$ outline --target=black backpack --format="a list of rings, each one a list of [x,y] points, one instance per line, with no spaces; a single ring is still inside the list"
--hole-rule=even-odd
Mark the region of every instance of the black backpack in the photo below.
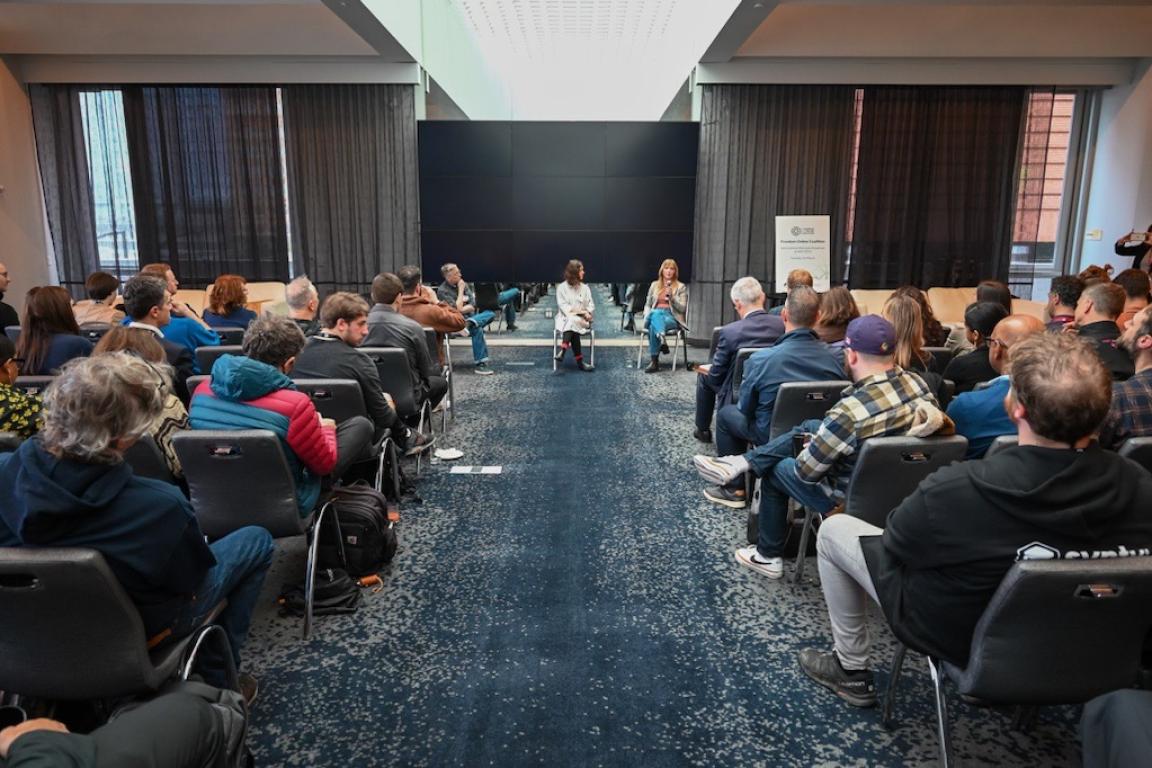
[[[318,568],[344,568],[353,578],[377,573],[393,559],[398,547],[398,541],[394,526],[399,519],[397,507],[383,495],[366,482],[359,481],[350,485],[337,488],[332,495],[331,507],[325,517],[318,547]],[[341,560],[336,524],[337,519],[345,558]]]
[[[358,608],[361,598],[359,585],[344,570],[333,568],[317,569],[315,578],[313,600],[313,615],[317,616],[354,613]],[[303,584],[284,584],[278,600],[281,616],[304,616],[306,608],[305,590]]]

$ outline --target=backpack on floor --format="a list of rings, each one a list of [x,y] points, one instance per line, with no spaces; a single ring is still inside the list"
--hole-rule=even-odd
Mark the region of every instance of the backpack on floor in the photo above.
[[[361,597],[360,588],[346,571],[336,568],[317,569],[315,580],[313,602],[313,615],[317,616],[354,613],[358,608]],[[305,616],[306,600],[304,584],[285,584],[278,599],[281,616]]]
[[[324,520],[318,547],[318,568],[342,568],[355,578],[377,573],[393,559],[398,547],[398,539],[394,528],[400,517],[396,505],[369,484],[359,481],[348,486],[339,487],[333,492],[332,505]],[[343,551],[343,561],[341,557],[341,543]],[[339,535],[337,531],[337,520],[339,524]]]

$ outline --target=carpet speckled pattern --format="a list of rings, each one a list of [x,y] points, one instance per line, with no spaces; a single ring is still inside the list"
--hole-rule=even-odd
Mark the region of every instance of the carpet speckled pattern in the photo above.
[[[301,540],[287,541],[273,568],[245,653],[245,665],[263,681],[250,736],[259,766],[427,766],[932,765],[937,757],[930,689],[922,658],[909,655],[892,733],[881,728],[878,710],[855,710],[802,676],[794,656],[804,646],[830,647],[828,622],[813,563],[799,587],[765,579],[734,564],[732,550],[743,543],[744,513],[708,504],[689,460],[701,447],[691,438],[694,372],[645,374],[634,369],[634,349],[598,349],[596,373],[576,372],[569,357],[555,375],[546,348],[494,348],[492,377],[477,377],[467,367],[467,344],[457,345],[459,417],[439,444],[462,449],[461,464],[500,465],[502,475],[450,475],[447,462],[427,467],[418,483],[424,504],[402,508],[399,555],[384,576],[384,587],[351,616],[317,618],[311,642],[300,640],[300,619],[279,618],[271,601],[283,582],[299,580],[304,564]],[[1077,766],[1076,708],[1048,708],[1029,733],[1013,732],[1006,713],[966,705],[950,696],[954,753],[964,765]],[[882,622],[873,620],[878,687],[884,691],[894,642]],[[542,319],[547,299],[520,323]],[[600,315],[619,328],[619,310]]]

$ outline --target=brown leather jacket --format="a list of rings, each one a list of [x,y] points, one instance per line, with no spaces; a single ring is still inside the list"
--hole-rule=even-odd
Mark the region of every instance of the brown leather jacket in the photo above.
[[[426,292],[419,295],[401,295],[398,307],[399,312],[415,321],[424,327],[431,327],[436,331],[441,360],[443,365],[443,334],[463,330],[466,326],[465,318],[456,308],[446,303],[437,301]]]

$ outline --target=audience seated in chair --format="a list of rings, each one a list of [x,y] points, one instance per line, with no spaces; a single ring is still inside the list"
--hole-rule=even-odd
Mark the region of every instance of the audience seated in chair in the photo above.
[[[842,500],[862,442],[870,438],[891,435],[929,436],[946,425],[934,397],[919,376],[908,373],[893,362],[897,334],[890,322],[877,315],[866,315],[851,322],[847,331],[846,366],[854,384],[840,401],[829,410],[823,421],[808,421],[741,456],[694,456],[694,464],[703,478],[724,486],[749,471],[763,478],[758,511],[759,543],[736,551],[737,562],[776,580],[783,575],[782,551],[787,537],[787,502],[789,497],[822,515],[829,515]],[[795,436],[813,435],[796,457],[792,459]]]
[[[88,298],[74,303],[73,310],[78,326],[95,323],[119,324],[125,319],[125,313],[116,307],[120,282],[117,277],[106,272],[98,271],[90,274],[85,281],[85,291]]]
[[[739,349],[746,347],[770,346],[785,333],[784,323],[780,318],[770,315],[764,310],[765,296],[760,283],[753,277],[742,277],[735,282],[730,291],[730,298],[739,319],[722,327],[718,333],[715,351],[709,364],[697,366],[695,428],[694,436],[699,441],[709,443],[713,442],[712,421],[718,405],[727,405],[731,398],[732,364]]]
[[[592,331],[595,305],[591,291],[584,282],[585,271],[582,263],[578,260],[570,260],[565,267],[564,281],[556,285],[557,311],[554,324],[554,334],[560,334],[561,341],[554,356],[555,363],[559,364],[567,350],[571,349],[576,364],[579,369],[586,372],[593,372],[594,366],[584,360],[581,341],[582,337]]]
[[[289,282],[285,289],[285,301],[288,307],[288,316],[294,321],[304,334],[307,339],[320,332],[320,324],[317,316],[320,304],[317,290],[313,284],[307,276],[301,275]]]
[[[368,320],[369,306],[363,298],[349,292],[336,292],[327,298],[321,308],[320,315],[322,328],[321,333],[309,339],[297,356],[291,377],[299,379],[319,378],[350,379],[358,382],[373,426],[372,445],[379,445],[390,429],[398,445],[411,456],[432,446],[433,439],[404,425],[397,415],[394,401],[382,388],[378,372],[372,360],[357,350],[368,334]]]
[[[828,519],[819,531],[817,548],[821,582],[832,625],[834,652],[803,650],[798,660],[804,673],[854,706],[872,706],[876,701],[866,617],[868,597],[879,604],[890,625],[914,648],[961,667],[967,664],[973,630],[1000,582],[1016,560],[1036,558],[1085,558],[1135,555],[1152,545],[1152,520],[1145,509],[1152,490],[1152,477],[1094,443],[1093,437],[1108,409],[1111,377],[1087,343],[1066,334],[1036,334],[1020,342],[1012,351],[1010,414],[1019,431],[1019,444],[983,461],[957,463],[936,472],[890,514],[884,530],[844,514]]]
[[[838,362],[843,363],[846,330],[849,323],[860,316],[860,311],[849,289],[843,286],[835,286],[821,296],[820,311],[817,323],[814,329],[821,341],[825,343],[836,358]]]
[[[26,297],[20,336],[16,346],[16,357],[21,360],[20,369],[22,375],[52,375],[68,360],[89,355],[93,345],[89,340],[81,336],[71,305],[71,299],[66,289],[59,286],[43,286],[30,289]]]
[[[139,610],[150,644],[190,634],[223,599],[228,603],[216,621],[227,633],[237,667],[254,607],[273,554],[273,540],[264,528],[246,527],[207,545],[190,504],[175,485],[135,476],[121,457],[134,441],[147,432],[163,410],[167,382],[151,364],[127,352],[116,352],[69,362],[45,395],[42,432],[13,453],[0,455],[0,546],[89,547],[100,552]],[[206,657],[205,676],[213,685],[223,685],[224,659]]]
[[[738,404],[723,405],[717,415],[716,445],[718,454],[724,456],[744,453],[750,445],[761,445],[769,441],[773,409],[780,384],[789,382],[832,381],[844,378],[844,368],[824,343],[820,341],[813,328],[818,320],[820,297],[814,290],[805,286],[797,286],[790,292],[781,315],[786,332],[773,346],[753,353],[745,363]],[[711,502],[742,509],[746,504],[745,491],[742,479],[737,478],[727,484],[708,488],[703,493]]]
[[[926,293],[914,285],[903,285],[893,291],[893,296],[906,296],[915,300],[918,304],[921,310],[923,329],[923,345],[929,347],[945,347],[949,334],[949,329],[945,328],[936,318],[930,304]]]
[[[93,356],[122,351],[130,353],[155,366],[163,376],[167,383],[162,411],[152,423],[148,431],[163,455],[164,461],[172,475],[178,479],[184,477],[179,460],[172,446],[172,434],[190,427],[187,409],[173,391],[173,369],[167,364],[164,350],[154,333],[136,327],[113,327],[96,345]]]
[[[802,269],[792,269],[786,277],[786,297],[795,287],[802,286],[812,288],[814,285],[814,280],[812,275],[808,270]],[[781,315],[785,304],[781,304],[768,310],[771,315]]]
[[[168,318],[159,327],[165,339],[185,347],[192,353],[193,373],[208,373],[198,369],[194,355],[198,347],[219,345],[221,341],[217,333],[187,304],[176,300],[175,296],[180,284],[170,266],[164,263],[153,263],[141,268],[140,275],[149,275],[160,278],[172,300]],[[132,320],[131,311],[125,310]]]
[[[20,322],[18,313],[11,305],[3,301],[4,296],[10,286],[10,278],[8,268],[4,263],[0,263],[0,333],[5,328],[11,326],[18,326]]]
[[[471,340],[476,373],[483,375],[492,374],[491,369],[487,365],[489,358],[485,335],[485,329],[497,315],[491,310],[477,311],[474,289],[464,281],[457,265],[448,262],[441,267],[443,281],[436,290],[436,297],[440,304],[454,309],[465,318],[465,328]],[[406,291],[410,291],[411,276],[402,273],[401,278]],[[437,325],[428,324],[435,329]]]
[[[169,322],[172,304],[170,295],[163,280],[152,275],[141,275],[129,279],[124,289],[124,305],[129,321],[129,327],[142,329],[154,334],[158,339],[165,353],[165,358],[174,371],[174,392],[184,403],[188,402],[187,380],[195,371],[195,360],[192,352],[185,346],[168,340],[164,335],[161,327],[170,327]]]
[[[445,335],[464,331],[467,326],[465,318],[453,303],[449,303],[438,300],[434,291],[422,285],[422,273],[418,267],[410,265],[399,267],[396,274],[401,283],[403,292],[399,300],[398,309],[400,313],[416,322],[422,327],[430,327],[436,331],[438,346],[443,356],[443,344]],[[486,347],[479,350],[481,356],[477,357],[477,343],[473,342],[473,353],[477,366],[477,373],[491,372],[486,363],[487,352]],[[439,361],[443,364],[449,362],[443,358]],[[482,360],[486,362],[484,366],[478,365]]]
[[[989,340],[995,327],[1009,314],[1000,303],[992,302],[976,302],[968,306],[965,311],[965,323],[966,339],[973,348],[972,351],[954,357],[948,364],[943,372],[943,378],[955,382],[957,394],[971,391],[977,385],[991,380],[999,375],[989,362],[990,351]]]
[[[941,375],[932,371],[936,361],[934,356],[923,347],[923,318],[919,302],[908,295],[892,294],[886,301],[880,315],[891,323],[895,331],[895,347],[893,358],[895,364],[906,371],[917,375],[926,383],[941,407],[946,407],[950,394]]]
[[[1085,288],[1076,307],[1075,320],[1078,336],[1093,341],[1098,354],[1115,381],[1127,380],[1134,372],[1133,362],[1126,352],[1116,344],[1121,332],[1116,322],[1125,305],[1125,290],[1113,282],[1101,282]]]
[[[448,392],[448,383],[442,374],[442,370],[432,358],[423,329],[420,325],[410,318],[400,314],[395,305],[403,290],[399,278],[393,273],[385,272],[376,276],[372,283],[371,293],[374,303],[368,315],[368,334],[362,345],[368,347],[390,347],[403,349],[406,353],[412,378],[412,388],[417,407],[427,401],[434,409]]]
[[[1016,427],[1003,406],[1010,386],[1009,376],[1011,349],[1026,338],[1045,331],[1044,323],[1031,315],[1012,315],[1000,321],[989,335],[986,346],[990,367],[999,374],[984,387],[958,395],[948,406],[947,415],[954,421],[956,433],[968,439],[967,459],[982,458],[994,439],[1000,435],[1016,435]]]
[[[1074,323],[1075,319],[1075,310],[1085,286],[1082,280],[1074,275],[1063,275],[1052,278],[1047,303],[1047,310],[1050,320],[1047,325],[1047,330],[1057,332]]]
[[[12,385],[20,373],[15,357],[15,344],[5,335],[0,335],[0,431],[14,434],[22,438],[28,438],[35,434],[39,428],[39,424],[42,405],[40,396],[25,393]]]
[[[1123,310],[1116,320],[1121,331],[1125,330],[1136,314],[1149,305],[1149,293],[1152,288],[1148,272],[1137,269],[1129,269],[1121,272],[1117,275],[1113,282],[1123,288],[1125,292],[1125,302]]]
[[[648,347],[650,362],[645,372],[651,373],[659,371],[659,354],[669,352],[665,337],[667,333],[674,331],[682,332],[687,330],[686,314],[688,303],[688,287],[678,280],[678,266],[674,259],[665,259],[661,264],[657,278],[649,285],[644,311],[642,326],[648,333]]]
[[[321,419],[308,395],[297,391],[289,376],[305,343],[304,335],[290,318],[265,315],[254,320],[245,334],[242,349],[244,356],[222,355],[213,365],[211,379],[200,384],[193,394],[190,415],[192,429],[271,429],[283,442],[296,485],[299,511],[302,518],[312,513],[320,494],[322,476],[331,475],[339,479],[354,461],[371,459],[372,423],[362,415],[348,419],[338,426],[331,420]]]
[[[1145,307],[1136,314],[1118,341],[1119,346],[1130,354],[1135,363],[1135,373],[1128,380],[1113,384],[1110,410],[1101,429],[1099,440],[1103,447],[1114,450],[1130,437],[1152,437],[1152,308]]]
[[[204,321],[211,327],[235,328],[246,329],[258,315],[246,307],[248,292],[246,279],[239,275],[226,274],[217,277],[210,292],[209,308],[204,311]]]

